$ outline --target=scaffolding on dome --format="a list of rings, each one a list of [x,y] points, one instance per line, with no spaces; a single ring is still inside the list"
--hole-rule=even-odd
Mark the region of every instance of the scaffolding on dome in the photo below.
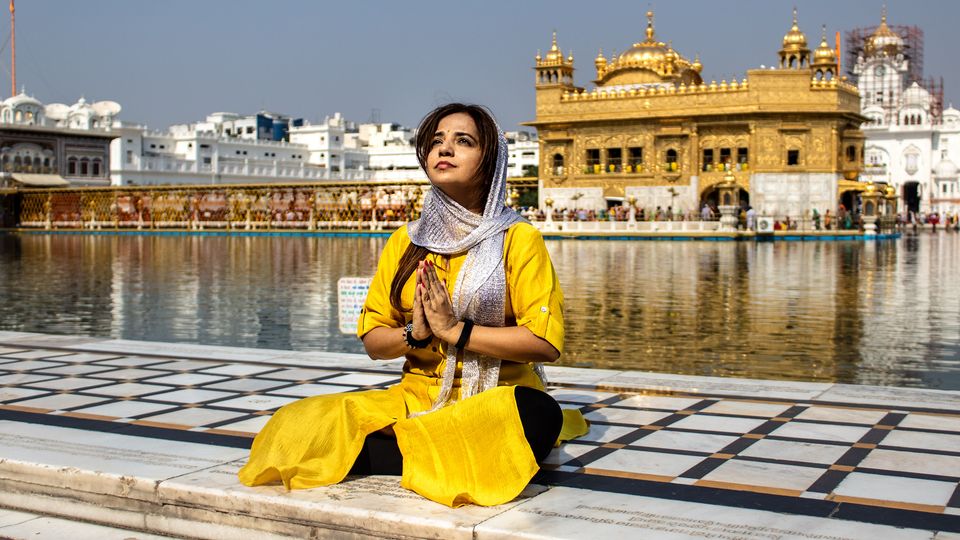
[[[930,116],[932,124],[940,124],[942,120],[944,93],[943,77],[927,77],[926,82],[920,82],[920,85],[929,91],[931,97]]]
[[[922,84],[923,79],[924,35],[923,31],[919,26],[903,25],[889,25],[887,26],[903,40],[904,56],[909,60],[907,85],[915,81]],[[875,33],[878,26],[856,28],[845,33],[845,50],[846,54],[845,63],[849,75],[854,77],[853,68],[857,63],[857,59],[864,53],[864,45],[867,39]]]
[[[887,27],[903,39],[903,53],[908,62],[908,73],[904,88],[915,82],[930,92],[931,99],[930,118],[932,124],[940,124],[942,117],[944,89],[943,91],[943,77],[930,77],[924,80],[923,75],[924,51],[924,32],[920,27],[911,25],[889,25]],[[845,32],[845,62],[847,74],[856,80],[856,75],[853,71],[859,57],[864,54],[865,41],[874,34],[879,26],[873,26],[856,28]],[[858,87],[863,91],[874,93],[881,88],[867,88],[862,86],[856,81]]]

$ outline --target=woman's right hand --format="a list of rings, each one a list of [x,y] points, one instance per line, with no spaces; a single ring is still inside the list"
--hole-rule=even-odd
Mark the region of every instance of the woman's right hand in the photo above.
[[[420,261],[416,270],[416,281],[414,297],[412,319],[413,327],[412,338],[419,340],[425,339],[433,335],[423,308],[423,300],[422,296],[425,285],[424,273],[425,267],[425,261]]]

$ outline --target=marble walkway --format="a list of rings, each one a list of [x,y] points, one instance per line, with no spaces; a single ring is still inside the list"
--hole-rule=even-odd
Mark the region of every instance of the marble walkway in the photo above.
[[[553,452],[534,481],[519,499],[498,507],[446,508],[400,488],[396,476],[351,477],[339,486],[287,493],[280,487],[246,488],[234,476],[244,461],[251,439],[278,407],[305,396],[383,387],[399,380],[400,361],[374,362],[360,355],[216,347],[0,331],[0,538],[152,538],[156,535],[197,538],[312,538],[326,536],[465,538],[635,538],[960,539],[960,392],[812,383],[709,378],[622,371],[548,367],[552,393],[563,407],[580,408],[593,425],[588,435]]]

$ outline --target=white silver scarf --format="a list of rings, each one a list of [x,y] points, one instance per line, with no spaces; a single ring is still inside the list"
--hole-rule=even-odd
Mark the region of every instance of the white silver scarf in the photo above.
[[[453,311],[458,320],[468,318],[481,326],[503,327],[505,322],[506,280],[504,264],[504,242],[506,231],[514,224],[524,220],[519,214],[505,205],[508,149],[504,134],[498,130],[497,162],[494,176],[482,215],[472,213],[435,187],[425,194],[421,218],[408,224],[408,233],[412,243],[439,254],[452,255],[468,252],[463,265],[456,279],[452,300]],[[500,368],[500,359],[484,356],[464,350],[462,357],[460,400],[497,386]],[[449,343],[445,368],[442,375],[440,392],[429,413],[450,403],[457,362],[457,348]],[[546,385],[542,365],[536,363],[534,370]]]

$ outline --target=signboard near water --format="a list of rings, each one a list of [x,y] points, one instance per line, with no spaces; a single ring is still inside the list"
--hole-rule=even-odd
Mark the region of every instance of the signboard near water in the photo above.
[[[346,334],[355,335],[357,331],[358,321],[372,278],[360,277],[343,277],[338,280],[338,302],[339,328],[342,333]]]

